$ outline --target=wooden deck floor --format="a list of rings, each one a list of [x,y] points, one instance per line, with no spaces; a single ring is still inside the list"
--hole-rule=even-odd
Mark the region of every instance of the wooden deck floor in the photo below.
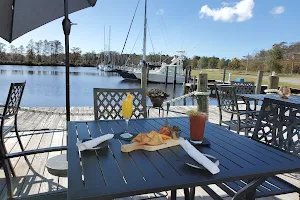
[[[30,108],[30,111],[21,110],[19,113],[18,124],[23,144],[27,150],[52,146],[66,145],[66,139],[67,133],[65,130],[66,124],[64,112],[65,108],[49,107],[45,107],[43,108]],[[63,188],[68,188],[68,183],[67,178],[54,176],[50,175],[45,167],[45,165],[48,159],[64,152],[49,152],[51,153],[46,153],[28,156],[30,166],[27,164],[24,158],[15,158],[11,160],[17,175],[14,183],[16,196],[23,196],[57,190]],[[93,109],[90,107],[75,107],[71,109],[71,120],[93,120]],[[21,151],[14,133],[14,131],[6,136],[5,142],[8,152],[16,152]],[[3,171],[0,169],[0,200],[7,198],[5,181]],[[209,121],[217,124],[219,112],[216,106],[211,106],[209,110]],[[272,199],[297,200],[299,199],[298,194],[289,194],[263,199]],[[211,199],[207,193],[199,187],[196,190],[196,199],[210,200]],[[173,106],[170,110],[183,113],[196,107],[180,106]],[[294,182],[300,188],[300,176],[297,174],[283,176],[286,178]],[[133,199],[141,199],[155,196],[153,194],[148,194],[132,197],[129,198]],[[158,117],[158,110],[151,108],[149,117]],[[186,114],[170,112],[168,117],[183,116]],[[225,195],[224,192],[216,189],[219,194],[223,194],[225,199],[231,199]],[[179,191],[177,195],[180,198],[184,198],[183,191]],[[214,186],[211,187],[215,190]]]

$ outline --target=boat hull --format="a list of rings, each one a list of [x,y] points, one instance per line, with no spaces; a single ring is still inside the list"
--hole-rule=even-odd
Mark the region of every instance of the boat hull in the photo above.
[[[128,80],[138,80],[138,78],[134,75],[136,74],[134,74],[131,72],[130,72],[123,70],[118,70],[116,71],[123,79]]]
[[[165,83],[166,79],[166,75],[165,74],[153,73],[149,73],[148,78],[148,82],[157,83]],[[177,84],[181,84],[184,83],[185,79],[186,78],[182,75],[179,75],[179,73],[176,77],[176,82]],[[169,73],[167,83],[169,84],[173,84],[174,82],[174,75],[170,75]],[[137,72],[134,72],[134,74],[140,81],[141,77],[141,73]]]

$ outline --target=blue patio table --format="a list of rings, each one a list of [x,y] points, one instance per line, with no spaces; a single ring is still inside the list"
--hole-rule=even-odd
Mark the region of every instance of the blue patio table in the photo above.
[[[283,173],[288,173],[300,171],[300,158],[296,156],[242,136],[236,134],[224,128],[211,123],[207,122],[205,130],[205,136],[211,143],[210,147],[196,147],[202,152],[216,157],[220,162],[220,173],[213,175],[207,171],[192,168],[179,161],[180,157],[186,154],[181,146],[177,146],[152,152],[148,152],[143,150],[139,150],[128,153],[121,153],[121,145],[127,142],[114,139],[109,140],[109,147],[105,149],[79,152],[75,142],[87,138],[94,138],[107,133],[116,133],[124,130],[125,124],[124,120],[102,120],[100,121],[76,121],[68,123],[68,195],[68,199],[87,199],[91,200],[96,199],[111,199],[162,191],[171,190],[172,194],[171,199],[176,199],[176,189],[187,188],[198,186],[206,187],[210,184],[215,184],[243,179],[244,180],[263,181],[272,176]],[[148,119],[132,119],[129,123],[129,130],[134,133],[147,132],[154,130],[158,131],[165,123],[164,119],[160,118]],[[169,118],[169,124],[181,127],[183,137],[189,137],[189,117],[177,117],[175,118]],[[251,188],[246,189],[248,195],[248,199],[254,199],[255,188]],[[188,194],[185,199],[189,199]]]
[[[280,98],[279,94],[236,94],[239,96],[245,99],[250,100],[257,100],[262,101],[265,99],[263,98],[268,98],[282,101],[289,102],[293,103],[300,104],[300,96],[292,95],[287,98],[289,99],[286,99]]]

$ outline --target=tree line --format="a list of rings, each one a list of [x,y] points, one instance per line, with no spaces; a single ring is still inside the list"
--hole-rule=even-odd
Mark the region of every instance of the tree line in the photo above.
[[[36,42],[32,40],[30,40],[27,45],[28,46],[21,45],[17,47],[13,45],[6,45],[0,42],[0,64],[32,65],[64,65],[65,59],[64,48],[62,44],[59,40],[50,41],[46,40],[41,40]],[[72,47],[70,50],[70,62],[71,66],[96,66],[100,64],[123,65],[137,65],[140,61],[143,55],[135,54],[126,54],[120,55],[117,51],[104,52],[100,52],[96,53],[94,50],[90,52],[84,52],[78,47]],[[168,55],[163,55],[151,53],[147,57],[147,61],[157,63],[161,61],[169,62],[173,58]]]
[[[229,69],[236,70],[242,70],[255,71],[259,70],[270,71],[274,71],[278,73],[300,73],[300,42],[288,44],[283,42],[273,45],[271,49],[267,50],[263,49],[250,55],[243,56],[241,59],[237,58],[229,59],[214,57],[199,56],[195,56],[188,60],[187,64],[196,69],[221,69],[225,67]]]
[[[242,58],[238,58],[228,59],[224,58],[200,56],[194,56],[191,58],[186,58],[184,65],[189,65],[195,69],[222,69],[226,67],[233,70],[242,70],[255,71],[259,70],[270,71],[274,71],[278,73],[300,73],[300,42],[288,44],[284,42],[272,45],[272,48],[267,50],[263,49],[257,52],[247,55]],[[36,41],[30,40],[26,46],[21,45],[17,47],[13,45],[6,45],[0,42],[0,64],[36,65],[64,65],[65,59],[64,48],[62,44],[59,40],[55,40],[51,41],[45,40]],[[100,64],[123,65],[136,65],[140,62],[142,55],[133,53],[120,55],[117,51],[103,52],[104,51],[96,53],[94,50],[90,52],[84,52],[78,47],[72,47],[70,50],[70,62],[71,66],[96,66]],[[149,53],[147,56],[147,62],[159,64],[158,63],[163,62],[170,63],[173,56],[154,53]]]

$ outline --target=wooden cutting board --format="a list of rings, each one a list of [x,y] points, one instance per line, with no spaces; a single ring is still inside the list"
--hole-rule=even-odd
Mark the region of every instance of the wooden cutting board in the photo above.
[[[170,147],[179,145],[183,138],[181,138],[177,140],[167,140],[163,141],[166,143],[160,145],[154,146],[147,145],[143,145],[136,143],[126,144],[121,146],[121,151],[124,152],[130,152],[136,150],[140,150],[138,149],[149,151],[154,151]]]

